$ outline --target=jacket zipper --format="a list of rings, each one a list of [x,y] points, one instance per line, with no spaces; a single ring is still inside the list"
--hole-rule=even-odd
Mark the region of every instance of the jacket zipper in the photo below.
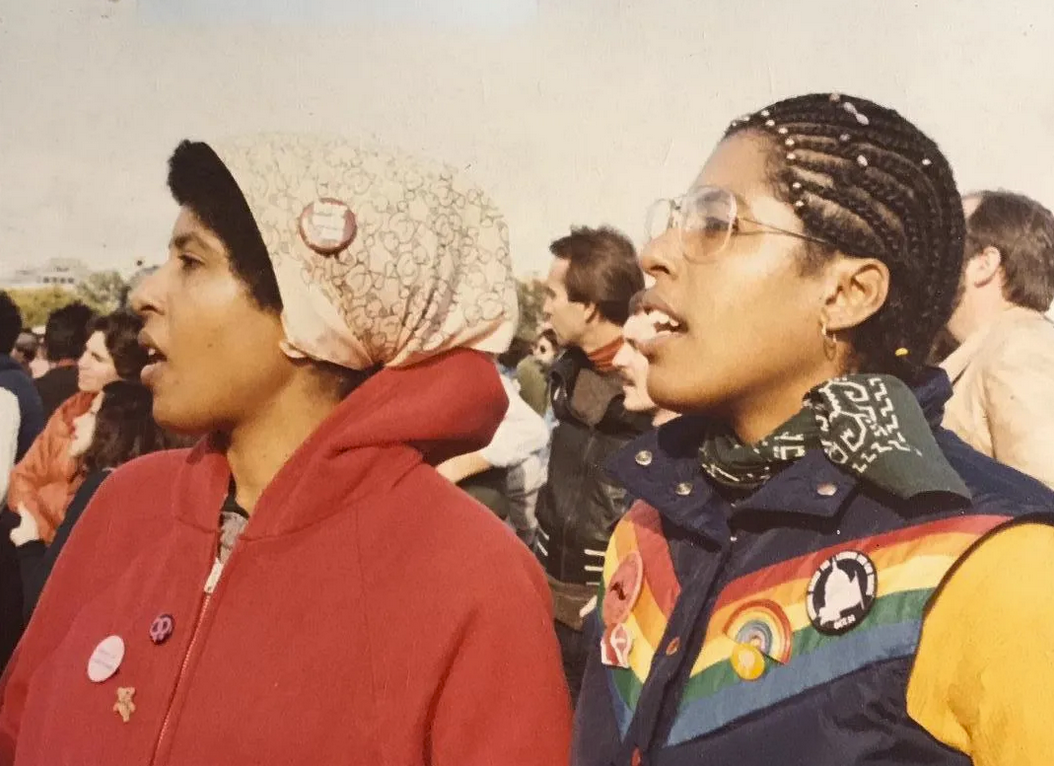
[[[224,564],[218,558],[214,558],[212,567],[205,583],[203,591],[204,595],[195,621],[187,651],[182,662],[173,691],[170,697],[161,728],[155,743],[153,754],[149,762],[152,766],[156,763],[168,731],[173,711],[173,707],[179,691],[184,681],[189,664],[194,654],[202,624],[208,612],[214,591],[224,568]]]

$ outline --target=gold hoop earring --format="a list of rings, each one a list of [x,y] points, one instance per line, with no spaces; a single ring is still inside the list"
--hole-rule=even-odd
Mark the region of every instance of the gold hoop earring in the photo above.
[[[833,361],[837,355],[837,336],[829,331],[825,320],[821,320],[821,335],[823,343],[824,355],[829,361]]]

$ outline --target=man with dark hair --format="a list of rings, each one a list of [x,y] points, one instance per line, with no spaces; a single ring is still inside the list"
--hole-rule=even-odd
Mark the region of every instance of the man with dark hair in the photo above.
[[[78,301],[51,312],[46,324],[44,339],[45,354],[52,368],[35,382],[44,408],[45,418],[49,418],[60,405],[78,391],[77,362],[84,352],[94,315],[91,309]]]
[[[22,330],[22,320],[21,313],[17,306],[6,292],[0,291],[0,387],[9,390],[18,399],[20,419],[16,456],[16,461],[21,459],[33,441],[43,428],[44,420],[40,398],[24,368],[12,355],[17,340]]]
[[[1054,299],[1054,215],[1042,205],[1022,195],[1001,191],[987,191],[964,197],[967,230],[965,258],[957,306],[946,328],[960,346],[942,363],[954,385],[954,393],[946,408],[944,424],[976,449],[1054,487],[1054,411],[1050,406],[1050,393],[1054,386],[1054,326],[1045,314]]]
[[[574,701],[577,697],[590,647],[583,626],[582,610],[596,593],[611,527],[627,509],[626,493],[609,479],[601,467],[610,455],[649,427],[648,417],[624,410],[622,381],[612,362],[622,343],[622,327],[628,316],[629,299],[645,285],[632,242],[616,230],[605,227],[596,229],[578,228],[550,245],[554,260],[547,278],[543,312],[565,350],[550,371],[551,406],[558,421],[552,436],[548,481],[539,496],[536,552],[546,569],[553,595],[557,634],[560,640],[565,672]]]

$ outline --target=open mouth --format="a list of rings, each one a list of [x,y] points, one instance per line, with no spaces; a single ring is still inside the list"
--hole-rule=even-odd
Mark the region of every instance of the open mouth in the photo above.
[[[665,302],[652,291],[647,291],[642,302],[645,313],[646,322],[654,339],[658,339],[684,333],[688,330],[685,322],[675,314]]]
[[[653,309],[647,312],[646,316],[656,337],[666,334],[675,334],[683,331],[683,323],[668,314],[658,309]]]
[[[654,356],[660,346],[672,339],[687,332],[687,326],[653,290],[648,290],[640,303],[643,314],[640,318],[640,324],[632,328],[634,337],[629,338],[641,353],[654,362]]]
[[[143,383],[149,385],[151,381],[155,379],[159,373],[162,366],[167,360],[166,355],[159,350],[153,340],[144,332],[139,333],[138,340],[139,344],[147,352],[147,361],[142,371],[140,376]]]

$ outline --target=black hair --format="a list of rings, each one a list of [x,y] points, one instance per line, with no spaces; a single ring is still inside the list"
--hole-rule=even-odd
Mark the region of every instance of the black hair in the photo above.
[[[514,368],[525,358],[530,355],[532,344],[529,340],[520,336],[515,336],[510,343],[508,349],[497,356],[497,360],[499,364],[507,368]]]
[[[812,269],[838,251],[848,256],[875,258],[885,264],[890,273],[889,293],[884,305],[851,334],[854,351],[861,371],[891,373],[909,382],[917,382],[936,334],[951,316],[964,256],[964,223],[961,200],[950,165],[936,144],[898,113],[861,98],[831,94],[813,94],[785,100],[733,122],[725,137],[750,130],[769,136],[772,147],[770,179],[777,197],[793,205],[806,234],[830,245],[805,244],[805,269]]]
[[[163,430],[152,418],[152,394],[143,384],[122,380],[108,383],[102,390],[103,399],[95,419],[94,431],[91,443],[81,458],[80,469],[83,474],[108,468],[115,468],[137,457],[153,452],[178,446],[183,446],[185,442]]]
[[[169,161],[168,186],[176,202],[190,209],[204,225],[217,235],[227,248],[231,270],[244,285],[255,304],[263,310],[278,315],[283,307],[278,285],[269,254],[248,204],[237,182],[214,150],[205,143],[185,140],[177,146]],[[376,372],[376,368],[365,371],[355,371],[334,364],[315,361],[315,366],[333,385],[334,393],[343,399]]]
[[[0,354],[10,355],[22,330],[22,318],[21,311],[6,291],[0,291]]]
[[[1001,190],[980,192],[977,196],[980,201],[967,220],[967,259],[974,257],[990,246],[1000,250],[1002,271],[1004,276],[1003,293],[1008,302],[1045,313],[1054,299],[1054,215],[1041,204],[1023,195]]]
[[[138,336],[143,323],[139,316],[127,310],[120,310],[94,320],[91,331],[103,333],[105,345],[112,358],[117,375],[122,379],[130,381],[138,381],[140,374],[148,359],[147,351],[138,342]]]
[[[283,309],[277,281],[267,249],[247,202],[235,179],[213,149],[205,143],[185,140],[179,144],[169,160],[168,186],[176,202],[192,210],[199,220],[222,240],[227,249],[232,272],[243,282],[254,302],[262,309],[277,314]]]
[[[96,315],[88,306],[80,302],[74,302],[52,312],[49,316],[45,326],[44,342],[47,359],[52,362],[78,359],[84,352],[86,343],[90,334],[90,326]]]

